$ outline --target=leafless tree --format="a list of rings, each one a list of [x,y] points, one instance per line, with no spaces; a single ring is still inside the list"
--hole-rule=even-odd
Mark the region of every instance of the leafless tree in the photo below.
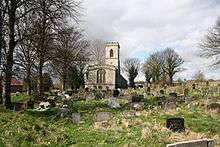
[[[173,83],[173,76],[177,73],[181,71],[183,69],[180,66],[182,65],[184,61],[183,60],[173,49],[169,48],[168,48],[162,52],[163,60],[164,60],[162,68],[163,68],[163,70],[168,77],[169,79],[169,84],[172,85]]]
[[[220,17],[218,17],[218,18],[215,25],[212,29],[209,30],[204,39],[205,40],[202,40],[199,44],[199,45],[201,49],[200,55],[201,57],[210,58],[214,58],[213,68],[214,66],[215,68],[219,66],[220,62]]]
[[[33,9],[34,8],[30,6],[34,4],[32,3],[35,1],[25,0],[4,0],[4,1],[6,8],[5,12],[6,11],[7,33],[7,37],[6,35],[7,40],[6,51],[5,53],[6,57],[6,61],[4,69],[5,75],[5,104],[6,108],[10,109],[12,108],[11,101],[11,87],[12,69],[14,61],[14,60],[13,56],[15,48],[20,39],[22,39],[17,37],[18,33],[18,29],[16,26],[16,24],[20,23],[20,21],[26,14],[30,13]]]
[[[88,60],[86,57],[87,49],[89,44],[88,43],[82,34],[82,31],[78,29],[70,28],[69,29],[63,30],[59,32],[56,38],[56,42],[55,44],[56,48],[57,49],[53,50],[51,57],[51,65],[56,73],[59,75],[59,79],[61,80],[62,84],[62,90],[65,90],[65,88],[67,77],[68,71],[70,70],[78,64],[82,64],[82,62],[86,62]]]
[[[39,0],[35,3],[37,8],[35,12],[34,10],[33,18],[35,18],[34,25],[34,37],[36,48],[37,57],[38,61],[37,60],[38,72],[38,98],[42,100],[43,94],[43,69],[45,64],[49,59],[50,51],[54,49],[54,44],[53,46],[54,38],[56,38],[57,32],[63,29],[68,26],[68,20],[77,20],[79,14],[79,10],[78,12],[80,2],[78,1],[66,0]]]
[[[103,40],[99,39],[95,39],[95,40],[90,41],[90,48],[89,46],[90,52],[90,59],[93,63],[97,64],[101,64],[105,63],[105,42]]]
[[[200,70],[193,76],[193,80],[194,79],[198,82],[200,82],[205,81],[205,77],[204,73]]]
[[[147,74],[150,72],[151,78],[153,81],[153,82],[157,82],[157,83],[159,82],[161,77],[163,73],[162,67],[163,65],[163,61],[164,63],[161,52],[156,52],[152,54],[147,58],[147,59],[144,64],[143,68],[145,68],[142,70],[147,71],[148,71]]]
[[[134,89],[135,85],[134,79],[137,77],[140,66],[140,61],[136,58],[127,58],[126,60],[125,58],[124,64],[124,68],[123,68],[124,70],[127,74],[129,81],[130,87],[133,87]]]

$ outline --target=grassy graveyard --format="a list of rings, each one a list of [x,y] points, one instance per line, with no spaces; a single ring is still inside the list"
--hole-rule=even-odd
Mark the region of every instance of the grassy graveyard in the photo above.
[[[136,92],[143,93],[144,89],[135,90],[126,90],[125,95],[119,97],[119,102],[122,108],[113,109],[108,106],[108,99],[97,100],[93,99],[88,101],[82,100],[74,100],[71,107],[71,112],[62,117],[55,116],[58,110],[58,107],[52,108],[43,112],[36,112],[31,109],[24,111],[14,112],[7,110],[1,106],[0,109],[0,132],[0,146],[32,146],[36,145],[47,146],[55,146],[59,145],[64,146],[72,145],[77,146],[141,146],[164,146],[169,143],[180,141],[204,138],[209,138],[214,139],[217,146],[220,146],[220,116],[218,112],[209,110],[207,106],[212,103],[220,103],[220,99],[205,96],[199,90],[190,91],[188,97],[193,97],[193,99],[184,103],[180,104],[175,108],[160,107],[154,106],[155,96],[144,95],[144,106],[139,109],[138,110],[132,107],[127,98],[131,93]],[[184,117],[186,131],[180,133],[172,131],[166,128],[166,118],[175,117]],[[109,121],[101,122],[95,122],[95,116],[97,112],[109,112],[113,115]],[[79,113],[81,117],[80,123],[73,123],[71,116],[72,113]],[[18,100],[22,101],[21,95],[17,95]],[[28,99],[24,95],[23,99]],[[168,97],[166,92],[163,94]]]

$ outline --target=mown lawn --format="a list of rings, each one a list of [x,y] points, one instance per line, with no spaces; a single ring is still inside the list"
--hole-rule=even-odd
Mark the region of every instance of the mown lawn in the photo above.
[[[91,101],[78,101],[74,102],[72,110],[74,112],[80,113],[83,121],[79,124],[73,124],[71,120],[71,116],[60,118],[55,117],[57,109],[55,108],[45,112],[34,112],[30,110],[23,112],[12,112],[4,109],[3,106],[0,106],[0,146],[65,146],[73,145],[77,146],[136,146],[161,147],[173,142],[178,141],[203,138],[214,138],[218,146],[220,143],[220,114],[207,110],[206,105],[204,105],[198,99],[196,102],[192,102],[190,106],[186,104],[183,105],[177,109],[166,109],[158,108],[150,109],[146,106],[143,110],[137,110],[139,111],[132,110],[125,100],[120,100],[122,108],[115,110],[108,107],[106,100],[101,100],[99,101],[93,100]],[[166,119],[174,116],[181,116],[185,118],[186,133],[174,133],[165,128]],[[112,120],[103,126],[103,124],[97,123],[94,122],[94,114],[99,111],[108,111],[112,112],[113,116]],[[132,112],[134,111],[136,115],[131,117],[125,117],[125,112]]]

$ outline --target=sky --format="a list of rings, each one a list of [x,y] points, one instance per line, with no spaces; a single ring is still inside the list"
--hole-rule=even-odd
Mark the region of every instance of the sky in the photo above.
[[[168,47],[173,48],[185,61],[183,65],[184,71],[176,75],[175,78],[190,79],[200,70],[204,73],[207,79],[220,79],[220,69],[216,69],[214,70],[210,68],[211,63],[212,63],[210,59],[206,59],[198,57],[199,51],[198,43],[202,40],[209,29],[214,26],[217,18],[220,14],[220,0],[84,0],[82,5],[83,9],[82,26],[88,38],[101,39],[105,41],[118,41],[121,47],[120,52],[121,63],[125,59],[131,57],[139,58],[143,63],[149,55],[156,51],[160,51]],[[136,80],[144,80],[144,75],[141,70]]]

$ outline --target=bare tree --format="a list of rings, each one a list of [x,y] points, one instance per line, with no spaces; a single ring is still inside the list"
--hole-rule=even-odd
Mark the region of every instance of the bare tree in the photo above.
[[[17,44],[20,40],[21,39],[17,37],[18,33],[18,29],[16,26],[16,24],[20,23],[20,21],[26,14],[30,13],[33,9],[34,8],[30,6],[33,5],[33,1],[27,0],[4,0],[5,6],[6,6],[7,22],[7,30],[8,34],[7,38],[8,42],[6,52],[6,60],[4,72],[5,72],[5,105],[7,109],[12,108],[11,101],[11,87],[12,69],[14,61],[14,60],[13,56],[15,48]]]
[[[148,64],[144,64],[142,68],[143,70],[144,76],[145,74],[145,79],[148,85],[149,84],[151,83],[151,80],[153,76],[151,69],[151,68]]]
[[[159,82],[161,77],[163,73],[162,67],[163,65],[163,61],[164,63],[161,52],[156,52],[152,54],[147,58],[147,60],[145,62],[143,67],[145,68],[142,70],[146,71],[150,71],[152,80],[154,81],[152,82]]]
[[[200,55],[201,57],[210,58],[214,58],[215,60],[213,64],[214,67],[218,67],[218,66],[220,63],[220,18],[219,16],[214,27],[211,29],[209,31],[205,37],[204,40],[201,41],[201,43],[199,43],[200,49],[201,47]]]
[[[56,36],[58,31],[59,31],[66,27],[68,24],[67,20],[71,19],[76,20],[77,20],[79,13],[78,9],[79,7],[80,2],[78,1],[66,0],[39,0],[35,3],[37,8],[34,15],[33,16],[35,19],[34,24],[35,24],[33,28],[34,28],[35,32],[34,33],[34,39],[36,47],[36,50],[38,62],[37,64],[38,68],[38,98],[41,99],[43,98],[43,68],[45,64],[48,61],[49,57],[50,51],[54,49],[53,43],[54,39]]]
[[[82,32],[83,31],[72,28],[64,30],[63,30],[59,32],[58,33],[55,46],[56,46],[56,48],[52,53],[51,60],[51,65],[56,73],[58,74],[60,79],[62,83],[62,89],[64,92],[66,85],[65,87],[67,80],[67,75],[69,71],[70,70],[78,64],[81,64],[81,62],[85,62],[87,60],[86,57],[87,50],[86,50],[88,47],[88,43],[82,34]]]
[[[200,82],[205,81],[205,77],[204,73],[200,70],[193,76],[193,80],[194,79],[198,82]]]
[[[126,60],[125,58],[124,64],[124,68],[123,68],[124,70],[127,74],[129,81],[130,87],[133,87],[134,89],[135,85],[134,79],[137,77],[140,66],[140,61],[138,59],[134,58],[127,58]]]
[[[0,67],[2,67],[2,58],[3,46],[4,42],[3,35],[3,29],[4,25],[3,27],[5,20],[4,18],[5,14],[5,7],[4,3],[5,4],[3,0],[0,0]],[[0,104],[4,103],[3,102],[2,91],[3,90],[2,83],[3,78],[2,73],[3,73],[2,71],[4,70],[1,70],[0,77]]]
[[[169,84],[172,85],[173,83],[173,77],[176,73],[181,71],[183,69],[180,66],[182,65],[184,61],[183,60],[173,49],[169,48],[168,48],[162,52],[163,60],[164,60],[163,65],[162,67],[166,75],[168,76],[169,80]]]
[[[90,58],[91,58],[90,60],[97,64],[101,64],[105,63],[105,42],[103,40],[97,39],[96,40],[90,41],[90,55],[91,53]]]

